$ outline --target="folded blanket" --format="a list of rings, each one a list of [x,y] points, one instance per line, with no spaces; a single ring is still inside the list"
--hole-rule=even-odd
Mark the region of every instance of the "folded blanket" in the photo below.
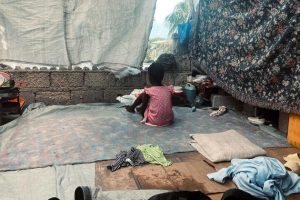
[[[229,130],[224,132],[218,133],[195,134],[189,135],[194,139],[189,143],[200,153],[208,159],[213,162],[229,161],[234,158],[250,158],[261,155],[265,155],[265,151],[261,148],[255,144],[251,142],[245,137],[240,134],[234,130]]]

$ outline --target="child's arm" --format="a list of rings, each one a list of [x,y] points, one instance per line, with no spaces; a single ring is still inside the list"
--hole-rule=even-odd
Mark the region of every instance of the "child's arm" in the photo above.
[[[149,99],[149,95],[145,93],[144,93],[140,96],[142,96],[142,106],[138,108],[137,107],[137,111],[143,116],[144,116],[144,113],[148,105]]]

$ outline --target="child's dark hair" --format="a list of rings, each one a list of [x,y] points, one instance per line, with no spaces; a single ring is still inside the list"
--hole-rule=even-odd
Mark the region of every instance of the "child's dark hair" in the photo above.
[[[151,84],[161,84],[162,81],[164,77],[164,69],[162,65],[158,63],[155,62],[151,64],[148,69],[148,74],[149,80]]]

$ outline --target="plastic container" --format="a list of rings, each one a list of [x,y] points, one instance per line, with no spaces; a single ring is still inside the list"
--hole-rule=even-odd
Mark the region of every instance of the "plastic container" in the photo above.
[[[196,87],[193,85],[189,83],[187,83],[184,88],[184,92],[189,103],[191,104],[193,103],[196,96]]]

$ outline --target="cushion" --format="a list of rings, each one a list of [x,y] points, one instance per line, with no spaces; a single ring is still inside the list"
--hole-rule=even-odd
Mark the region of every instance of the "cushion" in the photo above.
[[[234,130],[228,130],[228,131],[217,133],[194,134],[190,135],[193,140],[189,143],[200,153],[208,159],[213,162],[229,161],[234,158],[250,158],[261,155],[265,155],[266,153],[262,148],[251,142],[245,137],[239,133]]]

